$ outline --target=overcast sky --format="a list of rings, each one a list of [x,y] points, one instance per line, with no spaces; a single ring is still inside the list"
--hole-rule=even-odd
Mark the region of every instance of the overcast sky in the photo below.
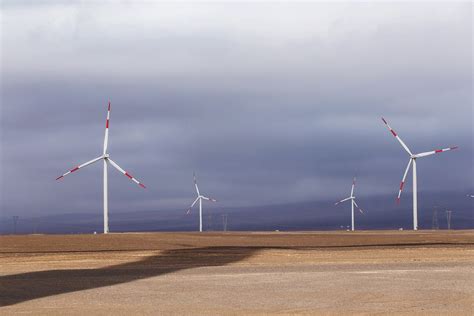
[[[56,177],[79,164],[101,155],[108,98],[112,103],[109,150],[112,159],[148,186],[144,191],[114,169],[109,169],[110,206],[112,211],[185,209],[193,199],[192,172],[196,171],[202,193],[217,197],[221,206],[275,204],[307,200],[338,199],[349,195],[352,175],[358,174],[358,195],[367,198],[381,194],[396,194],[408,157],[380,120],[382,114],[415,153],[455,145],[460,149],[418,161],[419,190],[473,193],[472,3],[321,3],[198,3],[158,4],[142,3],[51,1],[33,5],[25,1],[3,1],[1,21],[1,215],[33,216],[58,213],[102,212],[102,163],[94,164],[57,182]],[[404,203],[411,204],[411,178],[404,196]]]

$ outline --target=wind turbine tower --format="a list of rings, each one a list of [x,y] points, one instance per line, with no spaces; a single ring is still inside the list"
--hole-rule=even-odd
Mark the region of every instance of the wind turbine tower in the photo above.
[[[416,230],[418,229],[418,224],[417,189],[417,159],[420,158],[440,153],[456,149],[458,148],[457,146],[440,149],[435,150],[427,152],[423,152],[418,154],[413,154],[411,151],[403,141],[398,135],[390,126],[386,120],[382,116],[382,120],[392,134],[398,141],[409,156],[409,161],[405,171],[401,182],[397,199],[397,203],[400,203],[400,197],[404,186],[405,180],[411,166],[413,165],[412,173],[413,177],[413,229]]]
[[[197,181],[195,173],[193,175],[195,189],[197,194],[196,198],[187,211],[187,214],[189,214],[194,205],[198,202],[199,202],[199,231],[202,232],[202,223],[203,225],[202,216],[202,200],[210,201],[213,202],[217,202],[217,200],[213,198],[207,197],[201,194],[200,193],[197,183]]]
[[[359,207],[355,201],[354,191],[356,182],[356,178],[354,176],[351,189],[351,193],[349,197],[341,200],[335,203],[335,205],[339,205],[337,204],[350,200],[351,202],[351,230],[353,231],[355,230],[354,217],[354,207],[357,207],[360,213],[364,213],[362,209],[360,208]]]
[[[60,176],[55,179],[59,180],[70,174],[75,172],[80,169],[99,161],[103,160],[103,214],[104,234],[109,233],[108,204],[108,165],[111,165],[127,177],[132,181],[139,185],[140,187],[145,188],[144,184],[140,182],[129,173],[124,170],[116,163],[111,159],[109,154],[107,151],[108,147],[109,125],[110,118],[111,104],[109,100],[108,106],[106,122],[105,129],[105,134],[103,147],[103,151],[102,155],[94,159],[80,165],[72,169]]]

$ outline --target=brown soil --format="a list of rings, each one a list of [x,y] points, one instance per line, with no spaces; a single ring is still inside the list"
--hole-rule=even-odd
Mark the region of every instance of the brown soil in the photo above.
[[[233,233],[161,233],[90,235],[52,235],[0,236],[0,313],[65,314],[269,314],[277,313],[296,314],[472,314],[474,301],[474,231],[372,231],[364,232]]]

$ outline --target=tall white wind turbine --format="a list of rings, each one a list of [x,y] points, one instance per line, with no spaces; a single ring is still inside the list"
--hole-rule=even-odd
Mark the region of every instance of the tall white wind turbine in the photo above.
[[[107,117],[106,121],[104,142],[102,155],[94,159],[80,165],[70,170],[64,174],[55,179],[59,180],[67,175],[87,166],[92,164],[103,159],[103,206],[104,228],[104,234],[109,233],[108,215],[108,165],[109,163],[115,168],[130,179],[141,187],[145,189],[145,185],[140,182],[135,178],[123,169],[111,159],[109,154],[107,153],[108,143],[109,125],[111,105],[109,100],[108,105]]]
[[[354,176],[351,189],[351,193],[349,197],[341,200],[335,203],[335,205],[339,205],[337,204],[350,200],[351,202],[351,230],[353,231],[355,230],[354,217],[354,206],[358,208],[359,212],[363,214],[364,213],[362,209],[358,206],[355,200],[354,191],[356,182],[356,178]]]
[[[427,152],[423,152],[418,154],[413,154],[407,146],[397,134],[390,126],[386,120],[382,116],[382,120],[392,134],[398,141],[404,149],[409,155],[409,161],[404,173],[400,186],[397,199],[397,203],[400,203],[400,198],[404,185],[406,177],[409,171],[411,165],[413,165],[412,173],[413,175],[413,229],[416,230],[418,229],[417,201],[417,178],[416,159],[451,150],[457,149],[458,146],[441,149],[439,149]]]
[[[202,232],[202,200],[205,200],[213,202],[217,202],[217,200],[212,198],[201,195],[198,187],[195,172],[193,175],[195,188],[197,195],[197,197],[196,198],[187,211],[187,214],[189,214],[194,205],[198,202],[199,202],[199,231]]]

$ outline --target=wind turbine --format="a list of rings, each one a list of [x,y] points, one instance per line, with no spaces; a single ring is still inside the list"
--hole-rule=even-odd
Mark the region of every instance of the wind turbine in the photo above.
[[[193,206],[199,201],[199,231],[202,232],[202,200],[205,200],[213,202],[217,202],[217,200],[212,198],[201,195],[198,187],[195,173],[193,173],[194,183],[197,196],[196,198],[187,211],[187,214],[189,214]]]
[[[413,172],[413,229],[416,230],[418,229],[417,201],[417,178],[416,159],[451,150],[457,149],[458,146],[441,149],[439,149],[427,152],[423,152],[418,154],[413,154],[407,146],[397,134],[390,126],[382,116],[382,120],[392,134],[399,142],[404,149],[409,155],[409,161],[405,171],[401,182],[397,199],[397,203],[400,203],[400,197],[404,186],[405,180],[411,165],[413,165],[412,174]]]
[[[356,206],[358,208],[359,212],[363,214],[364,213],[362,209],[359,207],[355,201],[354,191],[356,182],[356,178],[354,176],[351,189],[351,193],[349,197],[341,200],[335,203],[335,205],[339,205],[338,204],[346,201],[351,200],[351,230],[353,231],[355,230],[354,219],[354,206]]]
[[[111,104],[109,100],[108,105],[107,117],[106,121],[104,142],[102,155],[94,159],[80,165],[70,170],[64,174],[55,179],[59,180],[67,175],[87,166],[92,164],[103,159],[103,206],[104,228],[104,234],[109,233],[108,217],[108,165],[109,163],[119,171],[141,187],[145,189],[145,185],[140,182],[130,174],[124,170],[109,157],[111,156],[107,153],[108,143],[109,125]]]

